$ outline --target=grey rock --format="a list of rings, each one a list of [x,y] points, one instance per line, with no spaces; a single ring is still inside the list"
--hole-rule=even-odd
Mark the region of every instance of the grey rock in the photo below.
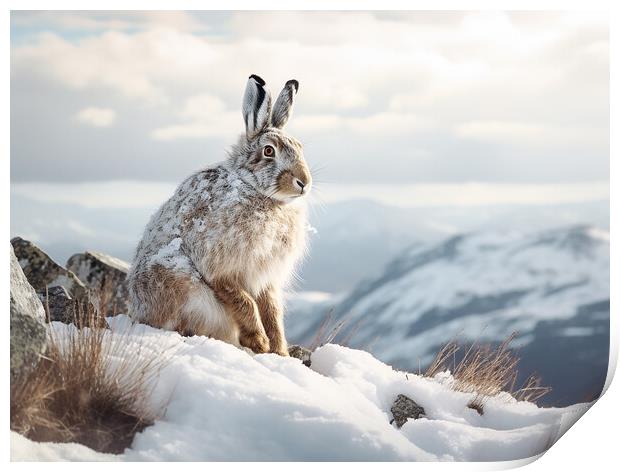
[[[39,292],[38,295],[41,302],[46,312],[47,320],[50,321],[59,321],[65,323],[70,323],[74,317],[75,311],[74,301],[63,286],[59,286],[47,288],[47,291]]]
[[[301,360],[303,364],[310,368],[311,364],[311,357],[312,351],[301,346],[297,345],[292,345],[288,347],[289,352],[289,356],[297,358]]]
[[[29,283],[19,264],[11,245],[10,257],[11,261],[10,268],[10,369],[11,381],[15,380],[19,375],[24,374],[38,363],[39,357],[45,350],[47,343],[47,336],[45,324],[45,313],[42,305],[33,288]]]
[[[126,280],[129,269],[129,263],[99,252],[89,251],[71,256],[67,262],[66,267],[74,273],[90,290],[93,301],[98,308],[104,308],[107,315],[115,315],[121,313],[127,313],[129,303],[128,296],[128,289]]]
[[[72,323],[80,327],[108,327],[105,317],[97,312],[94,308],[91,303],[85,300],[74,300],[68,293],[64,287],[58,286],[50,288],[45,292],[39,293],[38,295],[47,313],[49,321],[56,321],[68,324]]]
[[[43,292],[47,289],[54,287],[60,286],[64,287],[71,296],[76,299],[88,299],[88,291],[86,287],[73,272],[62,267],[55,262],[43,251],[33,243],[16,236],[11,241],[17,260],[30,284],[38,292]]]
[[[393,416],[393,420],[398,428],[401,428],[410,418],[415,420],[426,415],[424,409],[413,400],[403,394],[399,394],[391,407],[391,411]]]

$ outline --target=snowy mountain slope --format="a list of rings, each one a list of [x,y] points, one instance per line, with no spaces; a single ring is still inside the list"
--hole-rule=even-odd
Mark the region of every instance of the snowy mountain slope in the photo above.
[[[309,256],[301,268],[298,289],[327,291],[331,293],[349,291],[368,274],[374,274],[415,241],[436,242],[458,233],[485,230],[529,228],[536,230],[557,226],[585,223],[604,228],[609,226],[609,201],[601,201],[547,205],[502,205],[471,207],[426,207],[408,208],[382,204],[371,200],[350,200],[321,205],[317,202],[310,206],[310,221],[317,232],[311,235]],[[92,208],[60,201],[47,201],[38,196],[11,189],[11,237],[20,236],[36,243],[57,261],[65,261],[73,254],[87,250],[96,250],[130,261],[138,241],[150,216],[158,206],[136,207],[118,208],[118,201],[107,206]],[[56,193],[82,194],[84,189],[69,188],[59,187]],[[127,196],[125,185],[119,185],[116,193],[112,192],[113,184],[104,192]]]
[[[526,227],[531,231],[539,231],[551,228],[585,223],[596,227],[609,228],[609,205],[608,201],[549,205],[495,205],[475,207],[450,206],[442,207],[431,206],[410,208],[387,205],[370,200],[351,200],[331,203],[323,208],[311,206],[310,221],[317,231],[310,240],[310,256],[301,269],[302,284],[299,289],[328,291],[333,293],[350,290],[370,272],[374,274],[414,242],[435,243],[454,235],[467,232],[494,231],[516,231]]]
[[[162,418],[136,436],[131,447],[119,456],[100,454],[75,444],[35,443],[13,432],[11,438],[11,460],[367,460],[508,460],[529,457],[543,452],[587,410],[587,404],[561,409],[544,409],[527,402],[517,402],[506,394],[487,400],[482,417],[466,406],[474,395],[451,391],[449,374],[428,379],[396,371],[364,352],[328,344],[314,353],[312,369],[305,367],[299,360],[270,354],[253,355],[222,342],[202,337],[184,338],[175,333],[138,325],[129,330],[129,319],[123,315],[109,319],[112,331],[121,335],[111,339],[126,345],[122,355],[138,361],[143,357],[164,356],[168,359],[152,387],[146,406],[156,412],[165,407]],[[427,418],[408,421],[400,430],[391,424],[390,406],[398,394],[408,395],[425,408]],[[59,337],[74,327],[53,323]]]
[[[515,232],[493,233],[476,233],[452,237],[437,245],[417,244],[389,263],[381,276],[361,283],[352,293],[335,306],[335,320],[345,320],[354,333],[349,345],[369,348],[381,359],[400,368],[415,369],[428,363],[440,347],[455,336],[464,341],[501,341],[514,331],[520,332],[514,344],[521,347],[520,354],[524,359],[524,366],[553,381],[556,392],[550,397],[552,402],[573,403],[597,393],[592,385],[603,385],[608,358],[609,312],[609,233],[583,225],[527,234]],[[292,337],[295,341],[308,341],[314,334],[327,304],[316,307],[315,317],[309,320],[295,313],[288,320]],[[559,369],[567,374],[566,360],[572,360],[570,378],[557,375]],[[345,329],[340,339],[348,335]]]

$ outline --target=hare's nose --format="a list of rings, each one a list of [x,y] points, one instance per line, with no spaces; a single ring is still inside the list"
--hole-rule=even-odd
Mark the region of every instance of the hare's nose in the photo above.
[[[295,179],[295,185],[299,188],[301,193],[303,193],[304,189],[306,185],[304,182],[299,179]]]

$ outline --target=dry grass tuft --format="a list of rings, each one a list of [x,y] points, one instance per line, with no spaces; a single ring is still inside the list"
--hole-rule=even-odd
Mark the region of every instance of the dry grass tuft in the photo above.
[[[136,361],[135,356],[126,355],[128,332],[116,333],[97,325],[94,321],[97,314],[91,307],[85,312],[78,308],[74,323],[77,328],[68,326],[64,335],[60,337],[54,329],[49,329],[48,349],[36,368],[16,380],[11,386],[10,425],[12,429],[35,441],[72,442],[80,443],[100,452],[121,453],[131,445],[134,435],[153,422],[157,413],[147,411],[144,401],[164,361],[160,358]]]
[[[468,402],[467,407],[476,411],[479,415],[483,415],[484,413],[484,396],[480,395],[476,395],[473,399]]]
[[[511,392],[511,395],[516,399],[520,401],[526,401],[536,403],[538,400],[551,391],[551,387],[542,385],[542,379],[535,375],[530,375],[519,388]]]
[[[479,346],[475,343],[470,346],[460,360],[456,362],[457,354],[462,348],[454,340],[446,344],[438,353],[423,375],[433,378],[437,373],[450,370],[455,381],[453,388],[458,391],[477,394],[468,406],[482,414],[485,398],[494,396],[502,392],[508,392],[518,400],[530,401],[534,403],[550,391],[550,387],[542,386],[541,379],[533,375],[527,378],[523,385],[516,389],[515,385],[518,373],[517,367],[520,359],[509,349],[509,345],[517,334],[513,333],[497,347],[486,345]]]
[[[310,345],[309,349],[312,351],[323,345],[331,343],[342,330],[346,323],[345,319],[335,322],[334,317],[334,310],[332,307],[328,312],[319,326]]]
[[[362,325],[363,320],[359,320],[351,326],[349,317],[338,320],[334,316],[334,308],[330,308],[326,313],[321,323],[317,329],[310,344],[308,349],[312,351],[326,344],[333,343],[347,347],[352,347],[352,341]],[[370,345],[358,347],[356,348],[370,351]]]

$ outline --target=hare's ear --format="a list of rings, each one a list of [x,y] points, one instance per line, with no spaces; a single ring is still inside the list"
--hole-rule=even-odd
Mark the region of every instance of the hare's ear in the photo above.
[[[253,137],[268,125],[269,119],[271,112],[271,97],[269,91],[265,89],[265,81],[257,75],[251,75],[248,80],[243,99],[242,111],[246,129],[246,133],[249,139]]]
[[[274,128],[282,128],[288,121],[293,107],[294,99],[299,87],[299,84],[297,80],[288,80],[283,89],[276,100],[271,118],[271,123]]]

